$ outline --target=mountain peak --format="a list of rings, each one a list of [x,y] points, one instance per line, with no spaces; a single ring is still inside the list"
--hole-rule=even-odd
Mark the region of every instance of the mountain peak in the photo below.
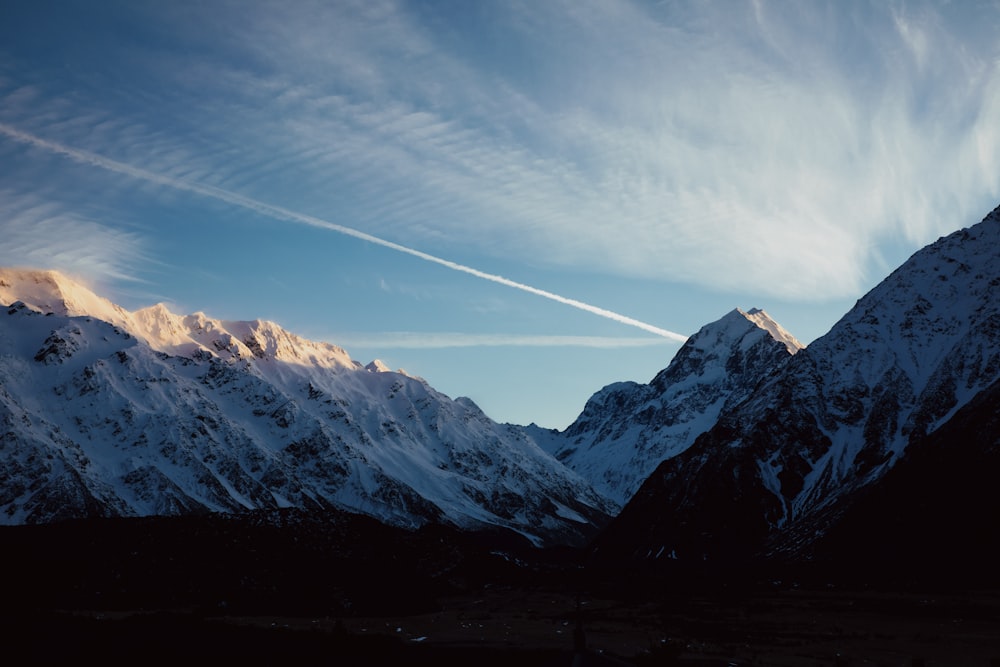
[[[8,305],[16,301],[21,301],[34,310],[64,316],[92,316],[119,326],[123,325],[128,318],[127,311],[95,293],[77,280],[58,271],[26,268],[0,267],[0,303]]]
[[[5,304],[19,300],[41,312],[62,315],[78,314],[68,312],[70,308],[67,297],[75,293],[82,293],[89,290],[57,271],[22,268],[0,268],[0,298]]]
[[[767,332],[777,341],[783,343],[790,354],[794,354],[805,347],[804,345],[766,313],[763,309],[753,308],[745,312],[738,309],[735,310],[748,320]]]
[[[164,353],[188,356],[200,352],[224,358],[268,360],[279,359],[286,362],[321,367],[328,370],[351,369],[357,365],[342,348],[327,343],[308,341],[285,330],[279,325],[268,320],[240,321],[223,321],[214,319],[201,312],[185,316],[174,314],[167,304],[160,303],[131,312],[96,294],[82,284],[58,271],[0,267],[0,304],[7,305],[20,301],[33,310],[68,317],[90,317],[110,323],[141,339],[153,349]]]
[[[365,369],[370,372],[377,373],[391,372],[391,368],[379,359],[375,359],[365,366]]]
[[[611,384],[592,396],[576,421],[562,433],[543,437],[543,446],[572,469],[581,474],[608,496],[622,503],[626,502],[661,461],[679,454],[692,445],[697,437],[713,426],[722,410],[747,398],[760,381],[787,363],[802,346],[761,309],[744,311],[737,308],[702,328],[687,340],[668,365],[646,385],[629,382]]]
[[[761,340],[769,338],[782,344],[789,354],[794,354],[805,347],[762,309],[753,308],[748,311],[735,308],[719,319],[704,326],[688,340],[675,357],[674,362],[693,354],[702,359],[716,358],[725,361],[737,350],[746,350]]]

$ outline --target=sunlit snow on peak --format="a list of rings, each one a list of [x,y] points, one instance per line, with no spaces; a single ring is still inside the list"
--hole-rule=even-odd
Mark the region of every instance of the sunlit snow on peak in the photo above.
[[[794,354],[805,347],[805,346],[766,313],[763,309],[752,308],[748,311],[744,312],[737,309],[742,315],[759,327],[765,330],[776,340],[785,344],[790,354]]]

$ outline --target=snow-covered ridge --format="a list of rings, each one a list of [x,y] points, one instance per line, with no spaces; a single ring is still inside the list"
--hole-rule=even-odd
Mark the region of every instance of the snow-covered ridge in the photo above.
[[[628,535],[612,531],[607,538],[640,553],[675,552],[683,558],[726,557],[736,551],[770,549],[802,552],[839,517],[843,507],[870,485],[878,484],[915,443],[928,439],[981,394],[1000,381],[1000,207],[974,226],[954,232],[917,252],[868,293],[825,334],[761,380],[748,396],[720,411],[715,424],[682,453],[663,462],[640,489],[616,521]]]
[[[745,311],[734,309],[715,322],[706,325],[687,340],[667,367],[656,375],[649,384],[617,383],[610,385],[593,395],[576,421],[562,433],[535,432],[536,439],[560,460],[592,482],[597,489],[624,504],[661,461],[681,454],[703,433],[713,426],[722,410],[747,398],[761,380],[774,372],[804,346],[762,310]]]
[[[777,341],[783,343],[790,354],[794,354],[805,347],[791,334],[775,321],[762,309],[753,308],[746,312],[736,310],[759,327],[765,330]]]
[[[36,523],[77,516],[142,515],[296,507],[312,510],[334,507],[364,513],[396,525],[415,526],[436,520],[464,527],[503,526],[539,542],[582,541],[618,507],[541,449],[521,428],[491,422],[471,401],[452,400],[419,379],[390,371],[379,361],[363,367],[336,345],[305,340],[267,321],[219,321],[200,313],[179,317],[161,304],[131,313],[56,272],[0,269],[0,402],[0,523]]]
[[[0,304],[10,304],[16,301],[21,301],[33,309],[43,313],[51,313],[63,316],[91,316],[118,326],[124,326],[130,322],[131,314],[126,310],[99,296],[79,282],[57,271],[0,267]]]
[[[55,270],[0,268],[0,305],[20,301],[39,312],[65,316],[84,316],[96,318],[122,328],[157,351],[190,357],[199,351],[225,359],[258,358],[319,367],[332,370],[360,368],[361,364],[351,359],[345,350],[332,344],[307,340],[289,332],[273,322],[263,320],[245,321],[227,321],[214,319],[201,312],[185,315],[174,314],[162,303],[133,311],[129,311],[94,293],[80,282]],[[379,362],[382,370],[390,370]]]

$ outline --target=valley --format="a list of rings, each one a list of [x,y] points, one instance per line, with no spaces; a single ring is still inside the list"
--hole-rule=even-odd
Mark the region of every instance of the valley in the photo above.
[[[592,664],[649,665],[913,665],[991,665],[996,656],[1000,611],[1000,579],[995,572],[940,569],[894,579],[828,565],[762,564],[734,569],[612,571],[586,564],[584,552],[575,549],[538,550],[505,535],[389,530],[363,517],[342,516],[318,538],[315,522],[288,521],[278,532],[249,517],[220,524],[218,518],[90,521],[33,528],[26,540],[24,527],[0,528],[0,543],[13,569],[3,619],[4,632],[23,646],[41,647],[45,663],[91,656],[110,664],[133,664],[137,660],[228,659],[258,664],[291,659],[309,664],[333,659],[338,664],[386,664],[406,660],[448,665],[573,665],[578,627]]]

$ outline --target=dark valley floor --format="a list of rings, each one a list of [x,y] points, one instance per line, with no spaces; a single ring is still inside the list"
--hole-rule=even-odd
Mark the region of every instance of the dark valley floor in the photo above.
[[[343,514],[324,521],[291,512],[281,520],[230,516],[84,521],[0,529],[0,543],[10,570],[3,606],[5,643],[34,663],[52,663],[91,656],[116,665],[144,660],[237,659],[257,665],[293,660],[303,664],[393,664],[419,660],[421,664],[542,665],[600,664],[715,665],[993,665],[1000,656],[1000,580],[988,571],[959,571],[950,563],[939,569],[900,568],[894,578],[885,563],[867,570],[832,563],[774,563],[698,569],[603,569],[587,563],[584,550],[536,550],[508,534],[467,535],[439,527],[414,532],[392,529],[365,517]]]

